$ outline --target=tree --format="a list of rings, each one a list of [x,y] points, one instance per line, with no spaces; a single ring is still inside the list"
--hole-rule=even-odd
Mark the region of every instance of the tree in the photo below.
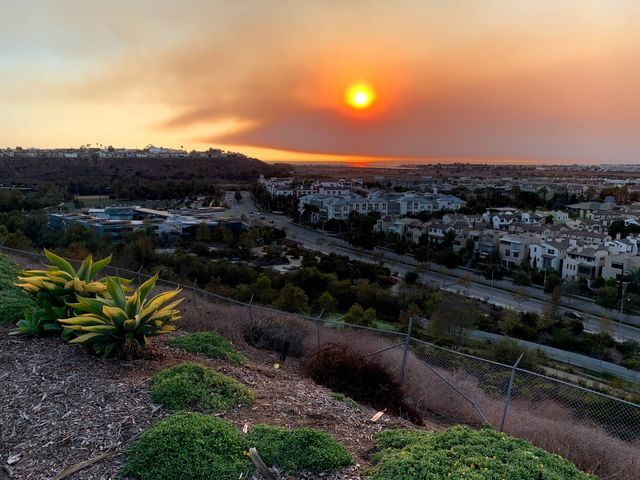
[[[201,222],[196,231],[195,238],[196,241],[206,243],[210,241],[211,237],[208,225],[204,222]]]
[[[519,364],[519,368],[525,368],[530,370],[534,370],[538,367],[541,360],[540,354],[536,351],[528,350],[522,347],[516,342],[509,338],[503,338],[492,344],[489,350],[489,353],[493,360],[510,365],[514,364],[521,354],[523,356]]]
[[[476,328],[480,320],[477,310],[471,301],[452,296],[446,296],[439,304],[431,316],[429,327],[430,333],[436,338],[442,340],[451,339],[455,345],[460,345],[463,337],[468,329]]]
[[[314,213],[318,213],[319,212],[319,208],[315,205],[309,204],[311,203],[307,203],[303,205],[303,211],[300,217],[300,221],[304,223],[312,223],[311,220],[313,216]]]
[[[527,286],[531,284],[531,280],[529,276],[526,272],[520,271],[514,275],[513,279],[513,283],[516,285],[523,286]]]
[[[376,310],[371,307],[364,311],[364,312],[361,318],[361,320],[360,324],[366,326],[372,327],[373,326],[376,319]]]
[[[549,294],[554,292],[561,284],[561,279],[559,275],[555,273],[548,273],[544,285],[544,292]]]
[[[518,302],[518,305],[521,305],[522,301],[523,301],[528,297],[528,293],[525,287],[523,286],[519,286],[516,291],[515,294],[516,298]]]
[[[415,271],[407,271],[404,278],[405,282],[410,285],[414,285],[418,280],[419,277],[417,272]]]
[[[608,308],[612,309],[616,307],[618,302],[618,293],[616,287],[605,286],[597,289],[594,296],[594,300],[597,304],[602,306]]]
[[[472,280],[471,276],[467,273],[464,273],[458,280],[458,282],[463,289],[466,292],[467,296],[469,293],[469,289],[472,282]]]
[[[636,290],[640,290],[640,267],[635,267],[631,269],[630,276],[632,287]]]
[[[343,319],[346,323],[355,324],[360,324],[364,311],[362,307],[359,303],[354,303],[349,309],[347,313],[344,315]]]
[[[601,319],[600,320],[600,330],[610,336],[613,332],[613,323],[610,316],[608,315],[603,315]]]
[[[504,335],[526,339],[531,339],[535,337],[535,330],[530,326],[525,324],[523,315],[511,309],[505,309],[502,314],[502,316],[497,325],[500,332]]]
[[[321,310],[326,314],[335,312],[336,308],[336,302],[333,296],[326,290],[318,299],[318,305]]]
[[[424,312],[415,303],[411,303],[406,309],[400,312],[399,319],[399,324],[404,328],[408,327],[409,319],[413,318],[414,322],[413,327],[413,331],[416,332],[418,326],[414,323],[417,318],[424,318]]]
[[[354,246],[364,248],[370,250],[374,248],[378,242],[378,240],[374,234],[374,227],[380,217],[380,212],[369,212],[365,215],[355,212],[351,212],[348,221],[348,226],[350,230],[348,237],[349,243]]]
[[[425,313],[429,316],[433,315],[436,310],[443,301],[444,299],[444,294],[439,291],[433,293],[425,303]]]
[[[539,318],[537,327],[539,331],[546,332],[550,331],[553,327],[559,323],[561,319],[559,307],[560,307],[560,300],[562,292],[558,285],[551,294],[551,298],[545,307],[542,314]]]
[[[291,283],[288,282],[280,291],[277,297],[273,303],[274,307],[283,310],[298,313],[306,312],[308,309],[308,298],[305,292],[300,288],[295,286]]]
[[[254,297],[254,301],[264,304],[268,304],[272,302],[275,295],[275,291],[272,287],[272,282],[270,278],[262,273],[256,280],[251,289]]]

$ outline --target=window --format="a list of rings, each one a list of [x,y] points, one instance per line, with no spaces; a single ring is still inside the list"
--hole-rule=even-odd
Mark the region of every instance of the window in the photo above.
[[[520,257],[519,256],[519,252],[515,251],[513,253],[513,257],[516,258]]]
[[[511,251],[507,249],[505,252],[505,256],[508,257],[510,257]]]

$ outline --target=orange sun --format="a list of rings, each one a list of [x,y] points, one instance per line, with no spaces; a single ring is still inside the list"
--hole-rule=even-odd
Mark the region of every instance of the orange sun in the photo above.
[[[365,109],[371,106],[375,100],[376,96],[375,92],[368,84],[359,83],[349,86],[346,92],[345,99],[346,103],[353,108],[359,110]]]

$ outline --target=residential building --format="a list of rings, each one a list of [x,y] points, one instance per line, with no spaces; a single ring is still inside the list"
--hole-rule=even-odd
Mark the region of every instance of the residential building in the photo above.
[[[603,247],[598,246],[593,247],[573,246],[567,249],[566,256],[562,265],[562,279],[566,281],[575,281],[582,279],[590,283],[597,278],[601,276],[605,262],[605,258],[609,255],[609,251]]]
[[[543,241],[530,244],[529,249],[529,265],[540,270],[546,270],[553,269],[559,272],[562,272],[562,261],[566,255],[566,251],[571,246],[568,240],[561,241]]]
[[[499,248],[501,265],[506,268],[511,268],[518,267],[528,260],[528,253],[529,245],[535,242],[537,238],[531,235],[525,234],[507,234],[500,238],[499,243]]]

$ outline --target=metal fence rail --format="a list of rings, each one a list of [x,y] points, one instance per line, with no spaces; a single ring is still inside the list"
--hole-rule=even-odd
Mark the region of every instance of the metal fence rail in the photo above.
[[[408,397],[416,403],[416,407],[427,412],[436,412],[454,421],[476,424],[489,424],[494,428],[527,438],[531,437],[533,429],[542,432],[579,426],[588,430],[589,435],[604,435],[606,441],[621,441],[637,447],[640,443],[640,405],[569,382],[520,368],[516,365],[508,365],[442,347],[413,337],[410,322],[406,332],[397,332],[344,323],[339,319],[324,319],[320,316],[294,314],[250,302],[244,302],[212,293],[193,285],[187,285],[160,279],[159,285],[182,288],[190,298],[184,305],[184,309],[194,309],[202,304],[221,306],[237,307],[239,320],[253,326],[276,319],[287,327],[287,335],[304,337],[299,354],[310,353],[330,343],[338,343],[362,353],[362,358],[374,358],[386,366],[397,370],[398,380]],[[128,276],[139,283],[151,276],[141,272],[108,266],[107,274]],[[35,266],[42,264],[44,255],[0,246],[0,249],[33,261]],[[204,317],[204,322],[210,322],[210,328],[217,329],[216,320]],[[78,260],[66,259],[77,265]],[[207,315],[206,308],[200,315]]]

